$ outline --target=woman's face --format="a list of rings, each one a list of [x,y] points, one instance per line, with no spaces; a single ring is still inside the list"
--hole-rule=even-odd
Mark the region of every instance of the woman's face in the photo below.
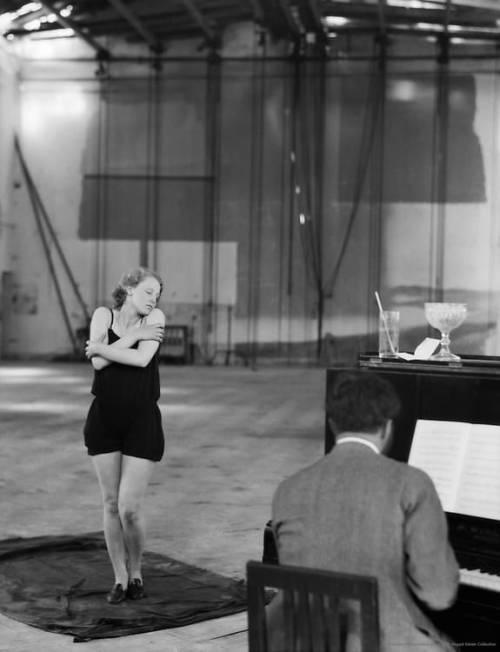
[[[147,315],[155,308],[161,292],[160,283],[153,277],[147,277],[136,286],[132,288],[129,288],[129,293],[128,297],[140,315]]]

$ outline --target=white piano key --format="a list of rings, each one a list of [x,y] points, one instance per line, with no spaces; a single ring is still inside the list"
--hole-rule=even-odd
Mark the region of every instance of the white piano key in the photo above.
[[[495,591],[500,592],[500,576],[484,572],[479,569],[460,569],[460,581],[462,584]]]

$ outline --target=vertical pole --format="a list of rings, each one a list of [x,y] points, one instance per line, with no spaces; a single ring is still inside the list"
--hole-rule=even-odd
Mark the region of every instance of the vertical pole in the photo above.
[[[289,239],[289,223],[290,206],[294,194],[290,193],[291,184],[290,180],[292,167],[291,154],[291,140],[290,127],[291,121],[290,90],[290,82],[289,65],[287,61],[284,65],[282,105],[281,109],[283,117],[281,125],[281,155],[282,153],[280,184],[280,221],[279,244],[279,285],[278,316],[279,324],[278,329],[279,335],[280,357],[282,353],[284,324],[290,324],[290,315],[285,319],[285,312],[289,306],[289,293],[287,289],[288,278],[287,271],[290,262]]]
[[[258,327],[259,323],[261,258],[260,254],[262,229],[263,179],[263,169],[264,159],[263,150],[264,124],[265,60],[265,43],[264,50],[258,63],[254,64],[252,82],[253,91],[251,145],[250,213],[249,236],[249,255],[248,320],[248,339],[250,343],[250,358],[252,367],[256,369],[258,357]]]
[[[154,170],[154,158],[152,153],[154,150],[154,116],[155,94],[154,71],[150,71],[145,94],[146,108],[146,173],[144,193],[145,197],[144,218],[142,224],[140,241],[139,264],[145,267],[149,267],[149,241],[151,236],[153,217],[153,185],[155,182],[153,178]]]
[[[108,174],[108,155],[109,151],[108,142],[109,138],[108,127],[108,119],[111,89],[107,76],[101,76],[99,82],[99,96],[97,154],[97,172],[96,205],[97,235],[96,250],[95,303],[102,301],[105,289],[106,277],[106,243],[108,212],[109,179]]]
[[[301,63],[297,43],[290,61],[291,76],[290,109],[291,116],[290,123],[290,173],[289,178],[290,190],[288,236],[288,268],[287,281],[288,317],[289,329],[287,343],[287,360],[290,360],[292,352],[291,347],[292,335],[291,329],[293,322],[294,307],[293,302],[294,278],[294,253],[296,221],[299,208],[298,185],[299,181],[298,168],[298,140],[297,136],[299,116]]]
[[[378,139],[378,157],[374,158],[377,172],[373,176],[371,205],[373,212],[373,217],[370,221],[370,252],[369,279],[367,291],[367,309],[366,313],[368,326],[372,323],[375,307],[373,300],[374,292],[382,287],[381,270],[381,263],[383,232],[384,202],[383,190],[384,176],[385,144],[385,115],[387,68],[387,38],[383,32],[378,38],[379,46],[379,55],[378,66],[374,73],[376,77],[376,87],[375,100],[378,104],[377,111],[380,122],[374,139]],[[371,342],[366,342],[364,350],[372,350]],[[375,331],[378,327],[378,311],[376,324]],[[372,332],[372,328],[368,327],[368,332]],[[378,127],[375,123],[374,130]]]
[[[150,190],[151,194],[150,201],[150,222],[149,241],[152,251],[148,253],[148,265],[157,270],[159,265],[158,254],[158,245],[160,238],[159,228],[160,185],[162,181],[160,170],[161,134],[161,62],[155,59],[152,64],[153,70],[152,89],[151,93],[152,109],[152,121],[151,136],[152,140],[151,149],[151,169]]]
[[[215,50],[209,54],[207,61],[206,86],[206,138],[205,145],[206,157],[205,166],[207,179],[205,186],[205,245],[208,249],[208,262],[205,277],[204,298],[204,317],[201,336],[202,340],[202,347],[205,352],[206,362],[210,364],[215,356],[216,346],[215,341],[211,346],[211,341],[217,337],[217,306],[218,266],[217,251],[219,234],[218,229],[220,148],[220,125],[221,59]]]
[[[315,197],[315,215],[316,233],[315,243],[317,266],[316,286],[318,307],[317,328],[316,359],[318,363],[321,355],[323,335],[324,305],[325,292],[323,278],[323,240],[324,202],[323,191],[324,169],[324,156],[326,96],[326,62],[323,56],[318,64],[318,81],[319,87],[317,95],[316,120],[317,124],[316,135],[316,156]]]
[[[232,350],[232,306],[228,304],[227,309],[227,338],[226,347],[225,366],[229,366]]]

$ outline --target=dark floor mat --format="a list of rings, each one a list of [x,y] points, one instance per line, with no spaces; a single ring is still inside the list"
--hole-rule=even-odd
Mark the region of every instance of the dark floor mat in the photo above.
[[[59,536],[9,539],[0,542],[0,612],[14,619],[45,630],[74,636],[75,642],[141,633],[186,625],[243,611],[246,607],[246,588],[243,581],[237,581],[159,554],[144,553],[143,574],[147,597],[138,601],[126,601],[116,605],[109,605],[105,598],[113,582],[113,577],[102,533],[90,533],[77,536]]]

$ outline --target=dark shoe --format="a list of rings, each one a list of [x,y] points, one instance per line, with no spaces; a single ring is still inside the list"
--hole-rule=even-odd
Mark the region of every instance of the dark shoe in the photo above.
[[[108,603],[112,604],[116,604],[120,603],[126,599],[128,593],[124,589],[121,583],[116,583],[106,597]]]
[[[132,600],[137,600],[141,599],[145,597],[145,593],[143,583],[138,577],[128,582],[127,597]]]

